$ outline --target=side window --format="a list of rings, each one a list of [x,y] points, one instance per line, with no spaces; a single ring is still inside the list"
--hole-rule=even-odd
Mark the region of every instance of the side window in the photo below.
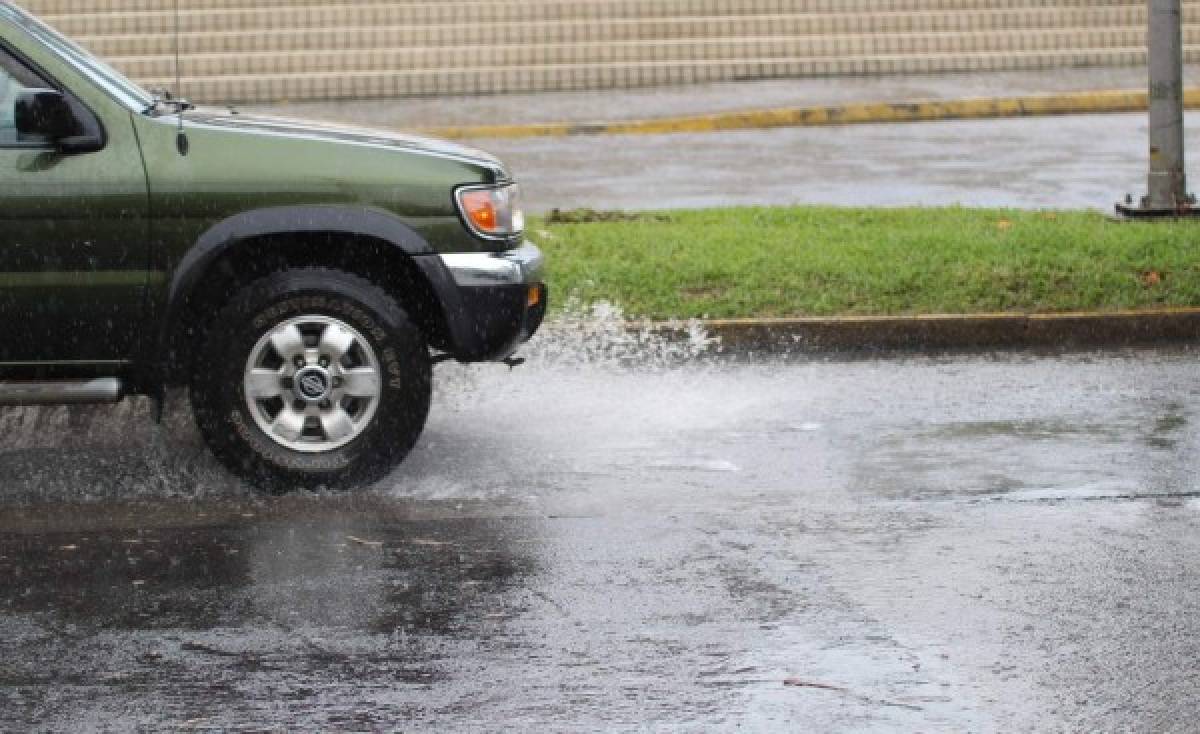
[[[23,64],[0,48],[0,148],[28,142],[19,140],[15,126],[14,114],[17,97],[22,90],[49,86]]]

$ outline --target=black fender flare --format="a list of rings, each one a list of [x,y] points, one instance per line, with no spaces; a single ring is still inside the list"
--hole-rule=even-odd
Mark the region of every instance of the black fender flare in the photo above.
[[[363,236],[390,243],[412,259],[439,300],[444,314],[449,316],[461,308],[460,298],[452,276],[423,237],[393,214],[382,210],[366,207],[327,205],[305,205],[272,207],[243,212],[218,222],[202,234],[174,268],[167,287],[155,355],[162,366],[159,383],[165,382],[165,367],[172,359],[173,339],[189,297],[214,263],[238,243],[257,237],[309,233],[337,233],[352,236]]]

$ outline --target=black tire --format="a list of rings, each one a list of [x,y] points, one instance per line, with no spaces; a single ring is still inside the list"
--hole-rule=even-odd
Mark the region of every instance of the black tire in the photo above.
[[[196,423],[216,457],[232,471],[262,490],[279,493],[299,488],[351,488],[381,479],[407,456],[422,432],[429,412],[432,391],[431,360],[424,336],[397,301],[375,285],[358,276],[333,269],[309,268],[277,272],[243,287],[210,321],[193,364],[190,392]],[[293,449],[265,432],[246,397],[245,381],[252,352],[279,326],[312,315],[331,318],[356,330],[374,352],[379,368],[377,406],[347,444],[313,453]]]

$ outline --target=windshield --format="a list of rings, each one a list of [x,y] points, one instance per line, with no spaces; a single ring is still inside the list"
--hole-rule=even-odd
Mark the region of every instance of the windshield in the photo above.
[[[44,23],[17,7],[6,3],[0,3],[0,18],[9,20],[55,52],[102,87],[112,96],[135,111],[142,111],[154,106],[154,97],[126,78],[120,73]]]

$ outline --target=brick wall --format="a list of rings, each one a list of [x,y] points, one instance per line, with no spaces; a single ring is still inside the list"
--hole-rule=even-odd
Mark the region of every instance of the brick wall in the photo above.
[[[440,2],[345,0],[180,0],[186,93],[195,100],[245,102],[584,89],[823,75],[897,74],[1142,64],[1145,58],[1146,1],[1140,0],[444,0]],[[172,0],[16,0],[149,87],[173,82]],[[1200,61],[1200,0],[1185,0],[1185,53],[1188,61]]]

